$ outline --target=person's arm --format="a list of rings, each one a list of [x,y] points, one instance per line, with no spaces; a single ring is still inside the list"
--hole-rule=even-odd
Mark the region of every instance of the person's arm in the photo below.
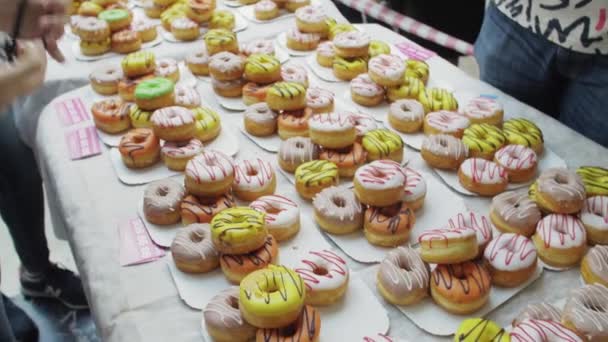
[[[0,108],[11,104],[17,97],[29,94],[42,85],[44,79],[46,68],[46,54],[43,46],[40,41],[36,42],[28,41],[18,43],[17,57],[13,63],[4,62],[0,64],[0,89],[4,89],[0,94]]]

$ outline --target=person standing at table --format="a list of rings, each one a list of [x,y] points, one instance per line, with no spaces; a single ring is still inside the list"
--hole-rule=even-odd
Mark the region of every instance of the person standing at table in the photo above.
[[[50,262],[49,253],[44,226],[44,202],[42,182],[33,152],[19,139],[14,119],[16,114],[10,106],[17,98],[31,93],[43,84],[46,67],[46,52],[61,62],[63,57],[57,46],[57,41],[63,33],[63,27],[66,21],[67,4],[66,0],[29,0],[22,11],[21,27],[16,38],[34,40],[18,40],[13,56],[9,56],[11,41],[5,33],[0,34],[0,104],[0,151],[2,158],[0,165],[0,214],[8,227],[16,250],[22,265],[20,271],[20,281],[24,297],[42,297],[56,300],[73,309],[87,308],[88,304],[79,278],[73,273]],[[32,320],[3,294],[0,298],[0,341],[35,341],[38,337],[38,331]],[[0,0],[0,31],[6,32],[14,30],[19,0]]]
[[[475,56],[479,64],[481,79],[524,102],[554,117],[566,125],[602,145],[608,148],[608,0],[533,0],[492,0],[488,5],[482,27],[475,45]]]

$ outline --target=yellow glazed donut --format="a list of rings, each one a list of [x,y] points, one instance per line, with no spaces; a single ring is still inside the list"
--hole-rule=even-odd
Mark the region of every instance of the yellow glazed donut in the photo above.
[[[226,51],[238,54],[239,50],[238,44],[236,36],[233,32],[223,29],[210,29],[204,36],[205,43],[210,56],[215,54],[219,52]]]
[[[405,75],[407,77],[413,77],[419,79],[426,85],[429,77],[429,67],[427,63],[419,60],[410,59],[405,62],[406,66],[406,70]]]
[[[452,111],[456,111],[458,108],[458,103],[453,94],[448,91],[444,89],[436,88],[431,88],[426,91],[421,93],[418,99],[421,103],[425,109],[426,113],[434,112],[442,110]]]
[[[387,129],[377,129],[366,133],[363,137],[362,144],[368,155],[368,161],[380,160],[383,159],[389,159],[400,163],[403,159],[403,148],[404,144],[403,141],[399,135]]]
[[[391,52],[390,46],[386,43],[382,41],[376,40],[371,40],[370,43],[368,51],[370,58],[376,57],[376,56],[384,54],[390,54]]]
[[[220,134],[221,128],[221,123],[219,115],[214,111],[206,107],[197,107],[192,110],[195,120],[195,137],[203,142],[209,141],[214,139]]]
[[[501,130],[495,126],[483,123],[481,124],[474,124],[465,129],[463,134],[462,141],[468,148],[469,152],[469,156],[492,160],[496,151],[497,151],[506,144],[506,139]]]
[[[599,195],[606,196],[608,195],[608,169],[603,168],[599,167],[589,166],[582,166],[577,169],[576,172],[581,177],[586,189],[587,196],[595,196]]]
[[[503,132],[505,135],[509,144],[523,145],[532,148],[539,156],[542,154],[544,147],[544,141],[542,131],[532,122],[526,119],[521,118],[517,119],[511,119],[504,122],[503,127]]]
[[[266,97],[266,101],[270,109],[277,111],[291,111],[300,110],[306,107],[306,89],[302,84],[291,82],[278,82],[271,86],[268,90]]]
[[[335,23],[330,25],[329,32],[329,37],[328,35],[329,40],[333,40],[335,37],[341,33],[354,31],[358,30],[351,24],[345,23],[341,23],[335,24]]]
[[[306,288],[303,279],[294,271],[284,266],[269,265],[266,269],[255,271],[246,276],[241,282],[240,286],[239,307],[244,319],[252,325],[261,328],[280,328],[286,326],[295,321],[296,321],[302,310],[306,294]]]
[[[335,77],[341,80],[349,81],[353,79],[357,76],[366,72],[367,70],[367,62],[365,58],[360,57],[350,58],[346,58],[335,56],[332,63],[333,73]]]
[[[213,13],[209,22],[209,29],[220,29],[233,30],[235,26],[235,17],[233,13],[227,10],[217,10],[213,12]]]
[[[245,63],[244,77],[249,81],[259,84],[266,84],[275,82],[281,79],[281,63],[276,57],[264,54],[253,54],[248,56]]]
[[[455,334],[454,339],[457,342],[510,342],[511,340],[508,333],[504,329],[494,322],[483,318],[470,318],[463,321]]]
[[[261,248],[265,243],[268,232],[265,226],[265,213],[246,207],[227,208],[219,213],[211,219],[211,230],[213,243],[217,250],[225,254],[244,254]]]
[[[405,76],[401,85],[394,87],[387,87],[387,95],[388,99],[392,102],[396,101],[400,99],[411,99],[418,100],[421,94],[425,92],[425,88],[424,84],[420,79],[413,77],[409,76]]]
[[[345,148],[353,145],[356,139],[356,129],[351,115],[348,113],[333,112],[335,113],[324,114],[326,113],[313,115],[308,121],[309,129],[309,136],[313,142],[325,148],[334,149]]]
[[[302,164],[298,166],[295,172],[296,189],[303,198],[311,199],[322,190],[331,186],[339,184],[339,175],[338,168],[334,163],[323,160],[314,160]]]
[[[143,110],[136,105],[132,105],[130,108],[129,118],[130,116],[131,124],[136,128],[151,128],[154,126],[150,120],[151,116],[152,116],[152,112]]]

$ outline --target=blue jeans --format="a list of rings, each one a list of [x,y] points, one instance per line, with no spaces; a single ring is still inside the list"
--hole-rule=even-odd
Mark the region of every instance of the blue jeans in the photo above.
[[[524,28],[500,12],[494,5],[490,4],[487,9],[481,31],[475,44],[475,56],[479,64],[481,79],[520,100],[557,119],[564,124],[602,145],[608,148],[608,56],[584,54],[563,48]]]

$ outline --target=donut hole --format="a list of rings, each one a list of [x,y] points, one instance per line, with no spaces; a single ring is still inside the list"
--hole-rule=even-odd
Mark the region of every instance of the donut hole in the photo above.
[[[406,104],[401,104],[400,110],[401,109],[403,111],[407,112],[411,110],[409,106]]]
[[[314,270],[313,268],[313,273],[317,275],[322,276],[327,275],[329,273],[327,269],[325,267],[321,266],[315,266]]]
[[[238,310],[239,308],[239,302],[237,297],[230,297],[228,300],[228,305],[233,308]]]
[[[250,176],[254,176],[258,175],[258,170],[250,167],[250,168],[247,169],[247,175]]]
[[[332,199],[332,203],[338,207],[340,208],[344,208],[346,205],[346,201],[341,197],[333,197]]]
[[[382,178],[386,177],[386,175],[383,171],[376,169],[374,169],[370,172],[373,177]]]
[[[146,141],[147,136],[141,135],[137,135],[133,137],[133,142],[136,144],[140,144]]]
[[[166,197],[169,193],[169,191],[168,187],[164,186],[162,186],[158,188],[156,192],[158,196],[162,197]]]
[[[303,143],[301,142],[297,142],[295,145],[295,147],[299,149],[303,149],[305,147]]]
[[[443,140],[439,140],[439,145],[444,148],[447,148],[448,146],[447,141]]]
[[[568,179],[564,175],[560,174],[557,174],[554,178],[555,182],[558,184],[563,185],[561,184],[566,184],[568,183]]]
[[[271,207],[265,210],[268,215],[276,215],[283,211],[279,208],[275,207]]]
[[[203,241],[203,236],[202,236],[195,232],[192,232],[190,235],[190,240],[195,243],[201,243],[199,242]]]
[[[412,270],[412,269],[408,263],[401,261],[400,261],[397,266],[401,269],[407,272],[411,272]]]
[[[520,204],[518,203],[516,203],[512,206],[515,208],[519,208],[520,206]]]

